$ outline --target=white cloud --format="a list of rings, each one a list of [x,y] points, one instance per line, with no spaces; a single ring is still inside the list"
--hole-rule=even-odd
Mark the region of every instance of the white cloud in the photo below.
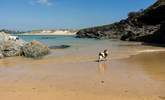
[[[49,6],[53,4],[49,1],[51,0],[36,0],[33,2],[31,3],[36,3]]]

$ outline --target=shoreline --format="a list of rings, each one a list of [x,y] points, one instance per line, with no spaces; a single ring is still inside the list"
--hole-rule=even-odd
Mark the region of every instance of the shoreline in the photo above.
[[[11,34],[9,35],[23,36],[74,36],[76,39],[76,34]],[[141,43],[141,45],[143,45],[146,46],[144,45],[149,46],[161,47],[165,47],[165,44],[160,44],[152,43],[148,43],[136,41],[126,41],[132,43],[132,42]],[[124,42],[126,42],[118,39],[102,39],[105,40],[116,40]],[[82,39],[84,39],[83,37]],[[93,37],[93,39],[94,39],[94,38]]]

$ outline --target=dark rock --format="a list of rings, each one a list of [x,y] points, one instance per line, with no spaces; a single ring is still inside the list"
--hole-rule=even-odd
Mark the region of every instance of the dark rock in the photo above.
[[[161,25],[160,29],[159,29],[155,32],[153,34],[142,36],[136,37],[137,41],[142,41],[150,43],[164,44],[165,44],[165,22]]]
[[[165,1],[163,0],[156,0],[158,1],[151,6],[142,12],[141,16],[137,18],[137,20],[142,22],[148,25],[152,25],[150,24],[155,25],[160,24],[164,19],[165,21]]]
[[[123,41],[127,40],[131,40],[132,38],[132,41],[135,36],[135,34],[133,32],[129,31],[128,32],[121,36],[121,40],[125,40]]]
[[[37,41],[33,41],[29,43],[28,43],[24,46],[22,47],[23,55],[23,56],[33,58],[41,58],[43,56],[48,54],[49,52],[49,48],[45,45]]]
[[[155,43],[164,43],[165,39],[164,38],[165,34],[162,33],[165,33],[163,29],[164,29],[164,25],[161,24],[164,22],[165,22],[165,0],[158,0],[158,1],[146,9],[138,11],[139,12],[131,12],[128,14],[128,18],[112,24],[95,27],[83,29],[78,32],[77,33],[77,37],[80,38],[90,38],[105,39],[103,38],[109,39],[114,38],[123,40],[134,41],[150,42]]]
[[[50,49],[65,49],[71,47],[70,45],[61,45],[57,46],[49,46]]]

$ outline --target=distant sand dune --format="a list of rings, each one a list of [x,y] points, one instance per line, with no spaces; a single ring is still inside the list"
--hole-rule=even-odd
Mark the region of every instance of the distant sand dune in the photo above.
[[[34,31],[27,33],[24,34],[26,35],[75,35],[76,33],[76,31],[64,30],[42,30],[40,31]]]

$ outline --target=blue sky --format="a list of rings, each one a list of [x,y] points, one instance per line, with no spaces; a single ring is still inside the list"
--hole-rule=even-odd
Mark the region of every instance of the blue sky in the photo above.
[[[69,28],[73,28],[71,29],[78,28],[76,29],[82,28],[100,25],[109,24],[119,20],[127,17],[128,12],[132,11],[136,11],[143,8],[143,9],[154,3],[157,0],[0,0],[0,13],[1,11],[0,20],[0,29],[4,28],[8,29],[17,30],[22,30],[43,29],[50,29]]]

